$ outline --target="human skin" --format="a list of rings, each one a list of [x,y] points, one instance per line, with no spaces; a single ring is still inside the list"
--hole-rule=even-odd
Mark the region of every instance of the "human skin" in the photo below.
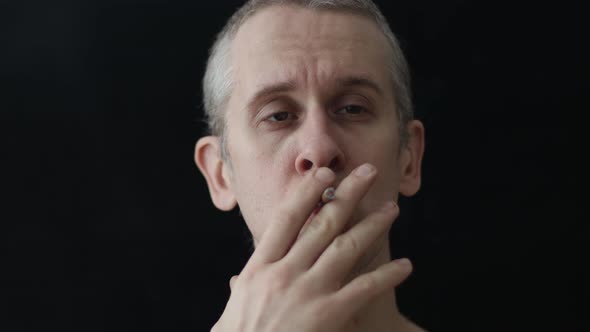
[[[215,327],[215,331],[351,331],[411,330],[414,326],[403,319],[396,308],[393,288],[403,281],[411,271],[409,263],[390,262],[387,231],[399,212],[396,203],[399,193],[411,197],[420,187],[420,167],[423,150],[423,125],[418,121],[411,121],[407,127],[411,138],[406,145],[400,146],[398,121],[387,63],[391,51],[384,36],[375,24],[366,18],[345,12],[321,11],[281,5],[262,9],[241,26],[232,44],[233,90],[225,109],[228,160],[221,159],[219,137],[202,137],[196,146],[195,160],[206,179],[213,202],[219,209],[229,210],[238,205],[256,245],[255,252],[239,276],[232,281],[232,294],[224,312]],[[323,190],[330,185],[336,186],[336,198],[310,219]],[[352,171],[367,163],[369,177],[358,177]],[[322,180],[315,177],[318,172],[326,177]]]

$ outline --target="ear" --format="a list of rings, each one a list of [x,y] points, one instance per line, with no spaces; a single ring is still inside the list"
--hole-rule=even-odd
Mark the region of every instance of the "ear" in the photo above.
[[[422,123],[416,119],[407,124],[408,135],[409,134],[407,145],[401,147],[400,158],[400,193],[406,196],[412,196],[419,190],[421,183],[421,167],[425,144],[424,139],[424,127]]]
[[[236,199],[231,189],[230,174],[227,163],[221,157],[221,149],[219,137],[215,136],[207,136],[201,138],[197,141],[194,156],[195,162],[205,179],[207,183],[210,195],[213,202],[216,207],[221,210],[228,211],[232,209],[236,206]]]

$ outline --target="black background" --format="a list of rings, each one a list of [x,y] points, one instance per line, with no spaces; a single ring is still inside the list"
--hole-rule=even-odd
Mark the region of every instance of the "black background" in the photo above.
[[[241,1],[3,1],[0,6],[1,68],[2,187],[5,196],[1,223],[0,326],[5,331],[58,328],[62,330],[92,331],[157,329],[207,331],[220,315],[229,294],[228,279],[238,273],[250,254],[247,231],[236,212],[224,214],[213,209],[204,182],[193,163],[194,144],[203,131],[200,83],[208,50],[214,36]],[[584,254],[588,233],[582,177],[588,170],[580,165],[588,150],[582,128],[589,108],[585,106],[587,59],[581,52],[588,40],[581,9],[565,3],[483,2],[455,1],[378,1],[406,52],[412,71],[416,112],[427,128],[422,191],[414,198],[401,200],[402,213],[391,234],[393,256],[412,258],[416,269],[412,277],[397,291],[401,312],[431,331],[580,331],[587,327],[588,258]]]

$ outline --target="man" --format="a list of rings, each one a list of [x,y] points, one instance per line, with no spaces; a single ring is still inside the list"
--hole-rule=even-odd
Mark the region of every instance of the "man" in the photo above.
[[[412,119],[408,74],[404,58],[382,15],[370,0],[306,1],[254,0],[247,3],[230,19],[213,46],[204,80],[205,106],[212,135],[201,138],[196,145],[195,161],[206,180],[214,205],[223,211],[238,206],[254,239],[255,251],[242,271],[230,281],[231,295],[223,314],[212,331],[419,331],[418,327],[401,316],[395,303],[394,289],[411,273],[411,264],[406,258],[390,262],[388,230],[400,211],[395,203],[399,193],[410,197],[419,189],[421,161],[424,147],[424,129],[420,122]],[[336,188],[332,196],[326,188]]]

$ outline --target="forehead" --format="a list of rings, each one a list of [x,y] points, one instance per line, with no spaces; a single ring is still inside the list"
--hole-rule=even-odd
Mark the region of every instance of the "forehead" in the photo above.
[[[299,82],[315,80],[322,84],[331,81],[337,81],[344,77],[366,77],[382,85],[384,90],[388,89],[388,61],[390,57],[390,49],[388,41],[375,22],[364,16],[346,11],[339,11],[320,9],[311,9],[294,6],[276,5],[261,10],[247,20],[239,29],[232,45],[232,64],[237,85],[246,90],[253,89],[278,81],[290,81]]]

